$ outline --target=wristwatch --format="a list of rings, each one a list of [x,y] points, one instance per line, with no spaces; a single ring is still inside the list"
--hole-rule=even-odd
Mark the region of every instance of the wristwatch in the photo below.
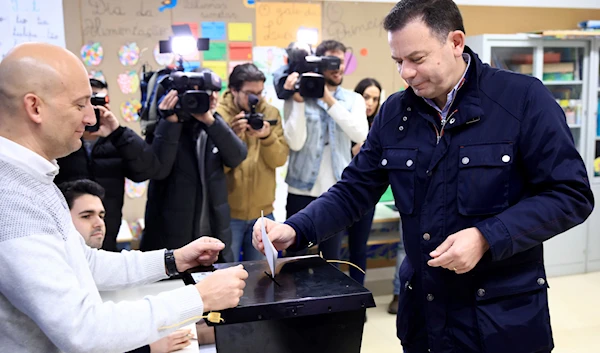
[[[173,250],[165,250],[165,266],[167,273],[168,276],[171,277],[178,275],[179,275],[179,273],[177,269]]]

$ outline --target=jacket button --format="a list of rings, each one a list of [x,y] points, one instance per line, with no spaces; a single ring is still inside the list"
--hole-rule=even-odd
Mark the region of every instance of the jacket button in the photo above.
[[[486,293],[484,289],[478,289],[477,294],[480,298],[481,297],[485,296]]]
[[[433,173],[429,170],[427,170],[426,173],[427,176],[431,176],[432,174]]]
[[[407,167],[411,167],[413,165],[413,161],[409,159],[408,161],[407,159],[406,165]]]
[[[450,124],[453,124],[455,122],[455,118],[451,118],[449,121]]]
[[[471,160],[467,157],[463,157],[462,159],[462,163],[463,165],[467,165],[470,161]]]
[[[428,233],[424,233],[423,238],[425,241],[429,241],[430,239],[430,234]]]
[[[411,112],[410,111],[413,109],[411,107],[407,107],[407,111]]]
[[[404,116],[402,119],[403,121],[407,121],[408,117],[407,119],[407,116]]]
[[[403,126],[399,126],[398,130],[399,128],[399,131],[403,131],[404,129],[404,127]]]
[[[428,294],[426,298],[428,302],[429,301],[430,302],[434,300],[434,296],[432,294]]]
[[[506,163],[510,162],[511,158],[509,155],[505,155],[502,157],[502,161],[505,163]]]
[[[382,167],[383,166],[386,166],[388,162],[387,159],[383,159],[381,162]]]
[[[217,154],[219,151],[217,147],[213,147],[212,152],[213,154]]]
[[[537,283],[538,285],[543,286],[545,283],[545,279],[543,278],[538,278]]]

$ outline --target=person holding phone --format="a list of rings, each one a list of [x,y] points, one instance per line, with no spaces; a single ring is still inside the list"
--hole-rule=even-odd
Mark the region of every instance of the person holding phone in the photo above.
[[[289,151],[283,132],[280,113],[275,107],[269,104],[262,98],[265,76],[254,64],[246,63],[235,67],[229,78],[229,89],[225,91],[218,107],[217,111],[230,126],[236,134],[248,147],[248,157],[236,168],[226,168],[229,202],[231,209],[232,249],[236,261],[242,254],[242,260],[257,260],[265,257],[252,247],[252,227],[263,211],[267,218],[274,219],[272,215],[276,184],[276,168],[285,164]]]
[[[57,160],[60,167],[60,172],[54,180],[57,185],[66,182],[82,179],[88,179],[98,182],[106,191],[106,196],[104,200],[106,211],[106,237],[101,249],[112,251],[117,251],[117,245],[116,240],[121,223],[125,189],[125,177],[135,182],[140,182],[150,179],[160,170],[161,164],[149,145],[135,131],[120,125],[119,121],[110,109],[108,90],[108,86],[105,81],[97,78],[90,78],[90,84],[93,92],[92,103],[99,103],[103,101],[105,105],[94,105],[97,120],[95,125],[87,126],[82,138],[82,147],[74,153]]]

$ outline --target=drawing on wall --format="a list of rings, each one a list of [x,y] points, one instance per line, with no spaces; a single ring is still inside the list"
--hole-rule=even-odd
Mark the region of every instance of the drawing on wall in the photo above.
[[[122,65],[127,66],[132,66],[138,63],[140,53],[140,49],[136,42],[130,42],[120,47],[118,54],[119,59]]]
[[[145,192],[147,188],[148,182],[148,181],[141,182],[137,183],[132,181],[131,180],[126,178],[125,181],[125,191],[127,196],[131,198],[138,198],[144,195]]]
[[[177,0],[165,0],[161,1],[161,7],[160,5],[158,9],[161,13],[162,12],[167,9],[171,9],[175,7],[177,4]]]
[[[345,56],[345,70],[344,74],[346,75],[350,75],[351,74],[356,70],[357,66],[357,60],[356,58],[351,51],[346,51]]]
[[[103,59],[103,48],[99,42],[91,42],[93,43],[88,43],[82,46],[80,53],[82,60],[86,66],[95,66],[100,65]]]
[[[287,55],[285,49],[277,47],[254,47],[252,51],[253,62],[264,74],[266,78],[266,81],[264,85],[263,96],[267,103],[276,107],[280,112],[281,116],[283,116],[283,106],[284,102],[277,97],[273,82],[273,73],[282,66],[287,64]]]
[[[91,79],[96,79],[102,82],[106,82],[106,79],[102,71],[100,70],[90,70],[88,73],[88,77]]]
[[[139,120],[138,112],[141,108],[141,104],[138,99],[130,99],[121,103],[120,108],[122,118],[127,122],[134,122]]]
[[[117,81],[120,89],[122,93],[127,94],[136,93],[140,84],[139,78],[137,73],[135,70],[131,70],[124,73],[119,74]]]

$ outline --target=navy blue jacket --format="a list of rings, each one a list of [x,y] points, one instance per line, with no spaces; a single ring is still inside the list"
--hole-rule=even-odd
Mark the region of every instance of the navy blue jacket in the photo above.
[[[397,325],[397,334],[407,352],[455,352],[518,353],[549,352],[553,347],[547,298],[547,283],[543,260],[542,242],[583,222],[592,211],[594,202],[585,166],[575,146],[563,112],[549,91],[535,78],[496,69],[482,63],[470,49],[465,49],[472,59],[465,83],[459,91],[450,111],[454,111],[438,144],[435,125],[439,127],[439,118],[436,111],[410,89],[390,96],[384,104],[370,131],[367,141],[334,187],[286,222],[299,234],[297,247],[320,242],[356,221],[374,205],[390,183],[401,216],[407,257],[400,269],[401,289]],[[478,227],[491,247],[472,271],[460,276],[446,269],[429,267],[430,253],[450,235],[469,227]]]

